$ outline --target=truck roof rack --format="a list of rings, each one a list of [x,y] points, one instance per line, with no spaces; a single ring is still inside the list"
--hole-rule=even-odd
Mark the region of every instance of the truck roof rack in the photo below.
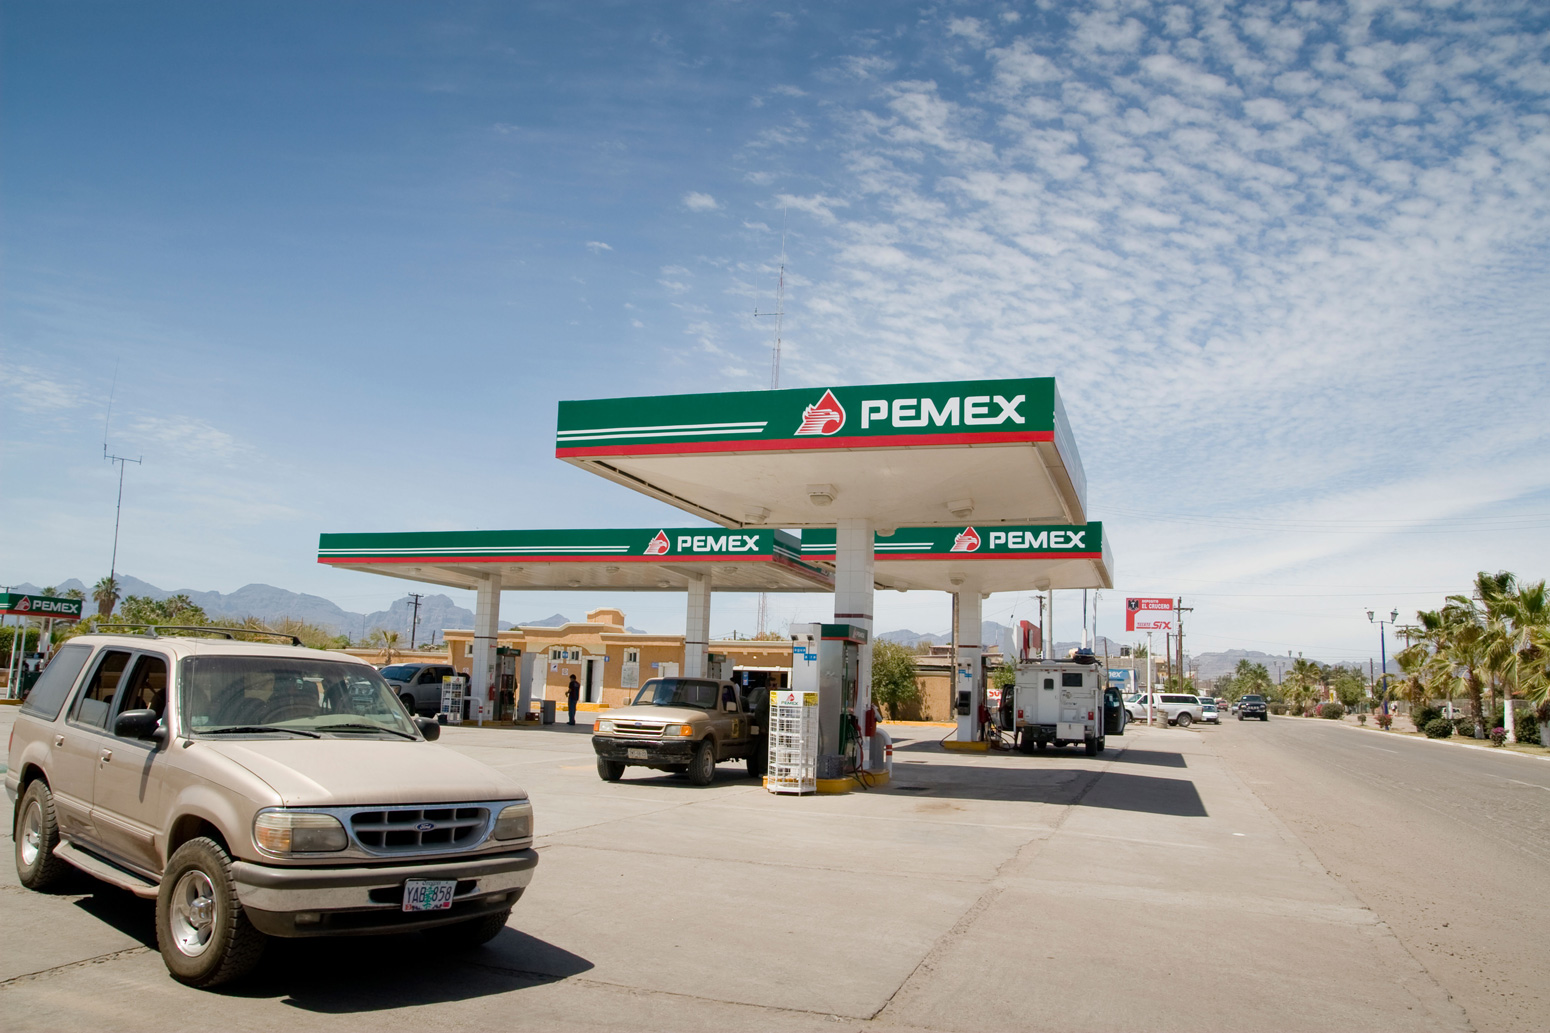
[[[205,633],[221,635],[230,640],[235,640],[237,634],[257,635],[288,639],[293,646],[303,647],[302,641],[294,634],[258,629],[211,626],[156,625],[152,624],[115,623],[98,625],[98,630],[114,628],[138,629],[149,638],[159,638],[164,631],[174,631]]]

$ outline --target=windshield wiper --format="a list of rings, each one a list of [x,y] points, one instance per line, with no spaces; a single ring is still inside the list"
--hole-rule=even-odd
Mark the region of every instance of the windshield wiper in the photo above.
[[[199,734],[206,735],[277,732],[304,736],[316,739],[321,736],[317,733],[300,729],[269,725],[240,725],[198,730]]]
[[[414,741],[418,741],[419,737],[413,734],[394,729],[370,724],[351,723],[322,726],[322,730],[326,732],[347,731],[359,731],[382,732],[399,736]]]

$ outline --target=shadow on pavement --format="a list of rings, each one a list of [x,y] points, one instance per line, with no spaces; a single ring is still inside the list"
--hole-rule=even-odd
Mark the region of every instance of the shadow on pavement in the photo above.
[[[89,894],[74,902],[75,906],[145,946],[156,950],[157,944],[155,929],[155,901],[139,898],[128,892],[98,881],[83,873],[78,873],[80,882],[78,891]]]
[[[1116,763],[1160,766],[1176,768],[1187,768],[1187,762],[1183,754],[1179,753],[1129,748],[1116,754],[1110,753],[1104,754],[1105,759],[1110,760]]]
[[[271,940],[258,969],[230,992],[233,997],[276,998],[296,1009],[323,1014],[350,1014],[471,999],[559,981],[592,969],[592,963],[564,949],[510,927],[482,947],[455,953],[440,953],[417,935],[286,940]]]
[[[1180,817],[1205,817],[1209,816],[1193,783],[1189,780],[1082,768],[1016,768],[951,764],[933,764],[894,771],[896,780],[883,791],[925,799],[963,799],[1043,803],[1124,810]],[[1036,763],[1038,758],[1025,758]]]

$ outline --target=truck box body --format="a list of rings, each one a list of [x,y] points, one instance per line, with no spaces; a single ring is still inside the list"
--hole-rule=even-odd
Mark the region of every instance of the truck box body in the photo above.
[[[1084,744],[1094,753],[1103,735],[1103,693],[1106,676],[1101,664],[1058,661],[1031,661],[1018,665],[1015,685],[1008,698],[1003,697],[1000,724],[1016,734],[1019,746],[1026,750],[1049,745]]]

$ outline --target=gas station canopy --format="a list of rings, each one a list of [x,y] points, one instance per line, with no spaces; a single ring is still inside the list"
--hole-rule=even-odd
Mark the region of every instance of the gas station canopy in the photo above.
[[[1084,524],[1087,518],[1085,477],[1053,377],[566,401],[559,403],[556,456],[725,527],[833,527],[839,520],[864,519],[879,527],[975,520],[977,524]]]
[[[874,582],[880,588],[899,590],[926,590],[950,592],[966,586],[982,593],[1057,589],[1113,587],[1113,559],[1099,521],[1081,525],[1032,526],[994,525],[937,528],[898,528],[892,535],[874,535]],[[812,528],[803,531],[801,543],[803,557],[811,562],[834,562],[837,535],[833,529]]]
[[[504,589],[539,590],[596,589],[681,592],[708,574],[718,591],[773,592],[832,592],[833,576],[821,566],[803,559],[799,540],[773,528],[732,531],[716,527],[580,530],[534,530],[329,534],[320,535],[319,563],[457,588],[476,589],[492,574],[497,574]]]

